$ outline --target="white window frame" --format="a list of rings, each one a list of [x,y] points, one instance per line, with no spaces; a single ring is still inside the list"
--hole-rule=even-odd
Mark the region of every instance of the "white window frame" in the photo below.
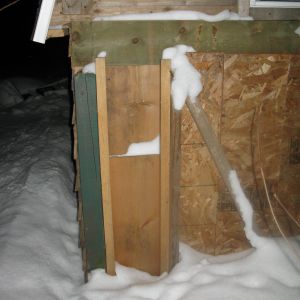
[[[43,0],[40,9],[34,33],[32,40],[39,43],[43,43],[44,44],[46,39],[53,10],[55,4],[55,0]]]
[[[300,8],[300,2],[293,2],[275,1],[265,1],[261,0],[261,1],[254,0],[250,0],[250,7],[257,7],[276,8]]]

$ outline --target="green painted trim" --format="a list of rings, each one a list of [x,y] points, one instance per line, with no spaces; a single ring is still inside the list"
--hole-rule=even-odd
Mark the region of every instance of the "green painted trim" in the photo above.
[[[72,22],[71,29],[71,54],[73,66],[82,66],[93,61],[100,51],[107,51],[107,63],[111,65],[150,64],[159,64],[163,49],[179,44],[185,44],[193,46],[197,51],[206,52],[245,53],[300,53],[300,37],[293,32],[300,26],[300,21],[227,21],[212,23],[200,21],[102,21],[96,22],[83,21],[79,22]]]
[[[75,76],[74,80],[75,88],[76,117],[78,137],[78,155],[80,170],[80,192],[82,197],[85,240],[84,245],[87,252],[87,272],[97,268],[105,268],[105,251],[104,232],[102,204],[101,183],[99,164],[99,154],[98,131],[96,93],[96,79],[94,74],[80,74]]]

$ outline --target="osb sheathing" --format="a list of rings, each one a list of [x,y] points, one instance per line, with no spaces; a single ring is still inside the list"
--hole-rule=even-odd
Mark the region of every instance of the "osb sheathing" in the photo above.
[[[297,234],[299,231],[273,197],[274,192],[291,213],[300,221],[300,80],[300,56],[296,55],[205,54],[195,53],[190,56],[190,60],[202,75],[203,90],[198,99],[206,112],[232,166],[237,171],[243,187],[255,210],[256,230],[260,235],[279,235],[267,202],[261,178],[260,167],[263,168],[273,205],[280,224],[287,235]],[[220,254],[243,250],[249,247],[243,231],[243,223],[229,194],[226,190],[204,142],[186,106],[182,113],[182,143],[180,215],[179,223],[181,239],[197,249],[212,254]]]

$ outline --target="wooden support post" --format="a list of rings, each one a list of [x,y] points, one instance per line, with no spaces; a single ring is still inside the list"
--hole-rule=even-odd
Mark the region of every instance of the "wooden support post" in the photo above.
[[[99,140],[101,175],[103,206],[104,229],[105,237],[106,259],[106,272],[111,275],[115,275],[115,265],[114,242],[111,199],[110,178],[109,151],[108,134],[107,98],[106,95],[106,83],[105,58],[96,58],[96,77],[97,99],[98,128]]]
[[[161,195],[161,273],[170,271],[174,263],[172,260],[172,221],[172,185],[170,173],[171,169],[171,104],[170,97],[171,93],[170,60],[161,60],[161,101],[160,124],[160,160],[161,169],[160,173]]]
[[[187,101],[187,105],[196,124],[205,142],[219,172],[225,184],[233,199],[235,199],[231,186],[229,178],[229,173],[232,169],[229,162],[226,157],[224,152],[214,132],[206,114],[202,107],[196,103],[193,103],[188,97]]]
[[[250,0],[238,0],[238,12],[240,16],[244,17],[248,17],[249,15]]]

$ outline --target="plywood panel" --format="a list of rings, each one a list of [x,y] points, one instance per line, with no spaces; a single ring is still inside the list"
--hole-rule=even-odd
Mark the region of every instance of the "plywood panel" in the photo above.
[[[215,224],[216,222],[217,204],[218,194],[216,186],[200,186],[196,187],[182,187],[180,197],[180,214],[179,225],[192,225]]]
[[[217,215],[216,238],[216,245],[215,254],[218,255],[241,251],[246,249],[250,247],[249,243],[245,236],[243,228],[244,225],[238,212],[219,212]]]
[[[204,253],[210,254],[214,254],[215,252],[215,233],[216,229],[215,225],[206,224],[206,225],[184,226],[179,226],[180,236],[180,240],[187,244],[196,250],[197,250]]]
[[[204,144],[194,144],[190,145],[181,145],[181,186],[188,186],[211,185],[215,185],[217,181],[218,175],[217,171],[211,158],[207,148]]]
[[[107,68],[107,87],[109,135],[110,153],[112,155],[126,153],[129,145],[132,143],[152,140],[159,134],[160,84],[160,66],[116,66]]]
[[[286,93],[288,73],[290,63],[288,55],[225,55],[224,68],[224,96],[223,111],[221,129],[221,140],[228,157],[234,168],[238,170],[243,186],[255,185],[255,176],[260,177],[258,170],[254,173],[253,167],[257,165],[259,158],[257,138],[257,133],[260,138],[261,161],[264,167],[266,177],[273,180],[278,179],[280,168],[281,138],[283,122],[282,117],[284,106]]]
[[[145,270],[154,275],[160,274],[160,201],[160,184],[159,177],[160,171],[159,156],[142,156],[138,157],[125,157],[119,158],[115,157],[110,160],[113,218],[115,243],[115,250],[116,260],[121,264]]]

